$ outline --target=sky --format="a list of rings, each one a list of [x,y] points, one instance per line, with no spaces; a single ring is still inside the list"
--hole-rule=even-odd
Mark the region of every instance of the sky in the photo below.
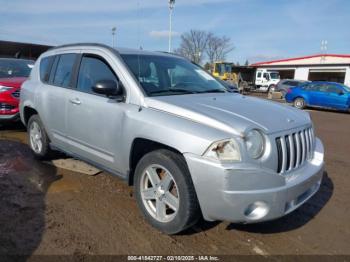
[[[192,29],[211,31],[219,36],[224,36],[230,37],[235,48],[227,57],[227,61],[243,63],[247,60],[251,63],[256,62],[321,53],[321,40],[327,40],[327,53],[350,54],[350,33],[349,26],[350,0],[176,0],[173,15],[173,49],[179,46],[181,34]],[[111,27],[117,27],[116,40],[117,47],[142,48],[146,50],[161,51],[168,51],[169,12],[167,0],[34,0],[0,0],[0,40],[25,42],[54,45],[81,42],[97,42],[112,45]]]

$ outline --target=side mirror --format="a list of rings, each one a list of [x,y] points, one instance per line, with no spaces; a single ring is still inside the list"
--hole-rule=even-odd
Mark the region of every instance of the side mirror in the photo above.
[[[339,96],[344,95],[344,91],[342,90],[337,90],[338,95],[341,95]]]
[[[92,88],[93,92],[97,93],[98,94],[106,95],[108,97],[115,97],[120,96],[124,93],[123,92],[121,85],[117,82],[113,80],[101,80],[97,82],[96,82]]]

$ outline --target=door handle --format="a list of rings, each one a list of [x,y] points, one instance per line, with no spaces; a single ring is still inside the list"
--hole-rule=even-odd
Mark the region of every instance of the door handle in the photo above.
[[[82,104],[81,103],[81,101],[77,98],[73,99],[68,100],[73,104],[78,105]]]

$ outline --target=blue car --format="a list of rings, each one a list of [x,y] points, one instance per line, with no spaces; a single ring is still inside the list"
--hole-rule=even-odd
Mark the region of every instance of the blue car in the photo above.
[[[339,83],[329,82],[309,82],[300,85],[296,87],[288,89],[287,93],[285,97],[286,101],[293,104],[296,108],[302,109],[306,107],[306,106],[328,108],[345,111],[349,111],[350,107],[350,87]]]

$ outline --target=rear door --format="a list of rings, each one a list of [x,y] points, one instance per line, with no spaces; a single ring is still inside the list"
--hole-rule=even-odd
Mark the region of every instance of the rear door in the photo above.
[[[67,99],[70,92],[70,88],[72,87],[72,72],[78,56],[76,53],[65,53],[53,57],[54,60],[50,71],[50,75],[45,76],[43,71],[42,80],[44,84],[42,84],[40,92],[40,109],[40,116],[50,137],[51,142],[55,145],[64,150],[67,150],[68,143],[65,137],[66,133],[66,121]]]
[[[311,84],[312,88],[310,96],[310,100],[312,104],[312,105],[322,107],[329,107],[328,102],[327,85],[323,83],[318,83],[314,84]]]
[[[101,52],[94,50],[90,52],[82,54],[80,65],[77,75],[76,82],[76,87],[71,93],[68,99],[67,124],[67,133],[72,153],[114,171],[118,171],[118,166],[116,162],[121,159],[117,156],[122,153],[121,146],[121,139],[123,123],[123,119],[125,119],[125,114],[129,105],[123,102],[119,102],[115,99],[111,99],[105,96],[94,93],[92,88],[96,82],[103,80],[108,80],[119,81],[116,71],[112,68],[111,63],[112,59]]]

